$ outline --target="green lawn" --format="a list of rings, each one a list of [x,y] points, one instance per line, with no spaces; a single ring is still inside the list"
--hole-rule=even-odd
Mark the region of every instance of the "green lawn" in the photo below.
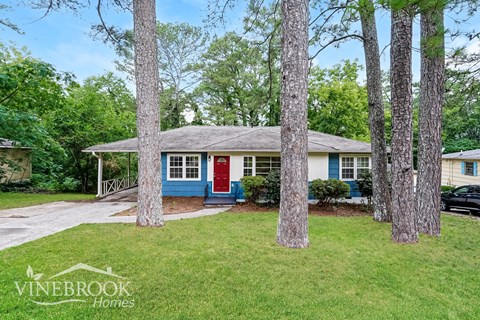
[[[397,245],[390,242],[390,225],[373,222],[370,217],[310,217],[310,248],[301,250],[288,249],[277,246],[275,242],[277,215],[270,213],[235,214],[226,213],[198,219],[169,222],[164,229],[141,229],[131,225],[85,225],[15,248],[0,251],[0,319],[283,319],[480,319],[480,220],[443,215],[442,238],[421,237],[419,245]],[[131,299],[135,300],[134,308],[95,308],[89,303],[64,304],[53,306],[41,306],[33,304],[28,297],[18,295],[14,281],[28,281],[25,273],[29,264],[36,273],[44,273],[46,278],[81,262],[103,269],[111,265],[114,273],[127,277],[131,284]],[[80,281],[104,280],[105,276],[79,271],[68,276],[69,280]]]
[[[4,192],[6,193],[0,192],[0,210],[5,209],[24,207],[58,201],[66,201],[89,200],[93,200],[96,196],[89,194],[68,193],[48,194],[24,193]]]

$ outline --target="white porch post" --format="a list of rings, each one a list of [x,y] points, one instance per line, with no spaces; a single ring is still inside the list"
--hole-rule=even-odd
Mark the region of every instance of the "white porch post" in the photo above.
[[[131,154],[129,151],[128,156],[128,160],[127,171],[128,187],[132,186],[131,185],[131,177],[130,179],[131,173]]]
[[[98,155],[98,169],[97,188],[97,197],[101,197],[103,194],[102,189],[103,171],[103,155],[104,154],[100,153]]]

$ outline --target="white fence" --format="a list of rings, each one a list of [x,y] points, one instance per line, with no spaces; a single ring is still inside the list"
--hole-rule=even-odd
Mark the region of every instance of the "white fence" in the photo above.
[[[102,189],[99,195],[101,197],[120,191],[130,188],[137,185],[138,183],[138,176],[132,176],[128,177],[124,177],[108,180],[102,181]]]

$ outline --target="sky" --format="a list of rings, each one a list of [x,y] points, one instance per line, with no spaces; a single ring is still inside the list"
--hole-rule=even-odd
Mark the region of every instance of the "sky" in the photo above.
[[[94,8],[82,10],[77,16],[68,10],[50,13],[47,17],[42,18],[45,12],[41,10],[35,10],[25,6],[18,5],[18,1],[8,0],[0,0],[0,4],[6,4],[12,6],[8,11],[2,10],[0,17],[9,19],[25,33],[19,34],[9,29],[3,28],[1,41],[5,43],[12,42],[18,47],[24,46],[31,52],[32,56],[54,65],[58,71],[72,72],[80,82],[89,76],[101,75],[107,71],[111,71],[120,75],[116,70],[114,62],[116,55],[112,48],[98,40],[94,40],[90,35],[90,25],[99,21]],[[201,26],[207,17],[207,8],[208,0],[158,0],[157,5],[157,20],[164,22],[187,22],[192,25]],[[359,41],[351,41],[338,48],[330,48],[324,51],[316,58],[315,63],[321,67],[329,67],[340,62],[345,59],[358,59],[360,63],[364,65],[363,49]],[[133,19],[131,14],[118,12],[113,8],[105,8],[105,19],[108,24],[130,29],[133,27]],[[390,30],[389,14],[383,11],[377,17],[380,45],[382,49],[389,44]],[[225,28],[220,26],[214,31],[219,34],[232,30],[241,30],[243,11],[240,7],[231,11]],[[419,53],[414,51],[413,69],[415,81],[419,79]],[[384,68],[388,70],[389,58],[388,46],[382,55],[381,61]],[[414,46],[418,48],[419,36],[419,29],[417,24],[414,30]],[[478,19],[474,19],[468,23],[471,29],[480,24]],[[478,50],[478,42],[470,44],[470,51]],[[361,81],[365,74],[360,74]]]

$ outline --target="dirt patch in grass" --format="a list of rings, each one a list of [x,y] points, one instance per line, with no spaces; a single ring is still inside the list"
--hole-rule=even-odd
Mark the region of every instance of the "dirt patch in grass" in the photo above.
[[[343,216],[347,217],[354,216],[361,216],[372,215],[372,211],[365,206],[366,205],[342,203],[334,205],[333,204],[320,206],[311,204],[309,206],[309,215],[326,216]],[[251,203],[240,203],[233,207],[228,211],[232,212],[236,212],[240,213],[245,212],[267,212],[278,211],[278,208],[265,206],[266,205],[259,205]]]
[[[163,206],[164,214],[172,214],[185,213],[197,211],[205,208],[203,205],[204,197],[163,197]],[[127,209],[115,215],[117,216],[136,216],[137,212],[137,206]]]

